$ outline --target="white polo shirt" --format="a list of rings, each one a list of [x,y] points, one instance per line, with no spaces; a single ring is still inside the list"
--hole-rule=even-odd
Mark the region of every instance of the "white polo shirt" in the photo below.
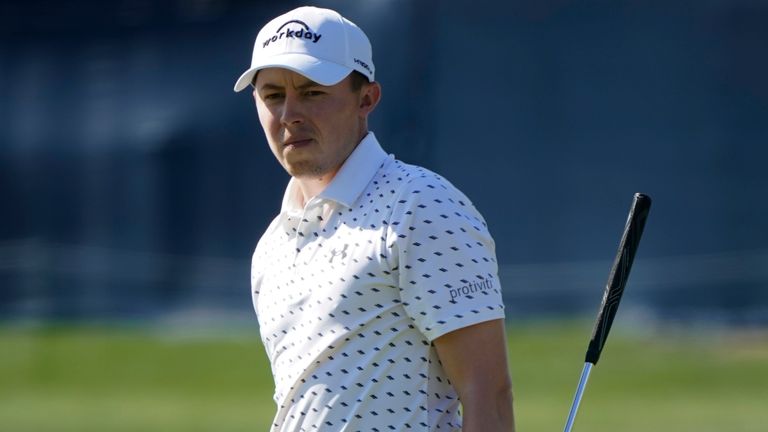
[[[252,264],[252,297],[275,382],[275,398],[278,408],[271,431],[458,431],[461,427],[458,396],[449,382],[431,343],[436,337],[466,326],[504,317],[494,244],[482,217],[466,197],[442,177],[423,168],[402,163],[383,151],[372,132],[368,134],[352,153],[327,188],[301,208],[297,184],[291,179],[285,194],[280,215],[274,219],[256,247]]]

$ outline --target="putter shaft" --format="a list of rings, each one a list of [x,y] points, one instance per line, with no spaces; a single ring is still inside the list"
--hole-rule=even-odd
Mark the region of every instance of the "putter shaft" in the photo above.
[[[572,404],[564,430],[564,432],[570,432],[572,428],[579,406],[581,400],[593,365],[593,363],[585,362],[574,399]]]

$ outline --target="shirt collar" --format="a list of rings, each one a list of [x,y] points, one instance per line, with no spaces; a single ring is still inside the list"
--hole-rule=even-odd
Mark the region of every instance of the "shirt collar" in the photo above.
[[[382,164],[388,157],[387,153],[381,147],[373,132],[369,132],[348,157],[327,187],[319,194],[318,198],[333,200],[347,207],[351,207],[372,179]],[[291,178],[285,192],[282,203],[282,212],[293,211],[300,211],[301,193],[295,179]]]

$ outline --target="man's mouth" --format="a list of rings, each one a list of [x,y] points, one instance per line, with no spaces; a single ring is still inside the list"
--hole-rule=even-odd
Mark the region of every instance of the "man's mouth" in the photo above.
[[[312,138],[300,138],[296,139],[292,138],[284,142],[284,147],[289,147],[296,148],[303,147],[308,145],[312,142]]]

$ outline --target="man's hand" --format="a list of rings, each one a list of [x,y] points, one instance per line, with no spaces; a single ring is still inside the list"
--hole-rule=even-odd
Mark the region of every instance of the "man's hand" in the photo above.
[[[462,403],[463,417],[463,432],[515,432],[512,399],[512,388],[508,368],[506,352],[506,340],[503,320],[492,320],[467,327],[448,333],[434,340],[434,345],[447,376],[456,390]]]

